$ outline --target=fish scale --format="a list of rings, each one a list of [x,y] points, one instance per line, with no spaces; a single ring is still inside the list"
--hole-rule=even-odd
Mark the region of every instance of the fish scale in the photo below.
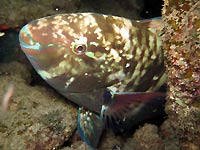
[[[153,76],[151,76],[152,72],[153,71],[146,71],[153,68],[152,66],[153,64],[155,68],[163,68],[164,65],[162,61],[159,62],[158,60],[163,60],[161,50],[161,42],[160,38],[157,38],[157,35],[151,31],[145,28],[145,29],[138,30],[138,28],[132,28],[130,35],[130,38],[135,36],[132,41],[131,45],[135,45],[132,49],[128,49],[128,51],[123,51],[122,56],[125,52],[125,57],[121,56],[125,62],[124,63],[123,68],[125,75],[126,73],[126,79],[121,83],[126,85],[128,86],[124,86],[125,88],[126,89],[121,89],[121,93],[123,91],[153,91],[159,88],[161,86],[155,84],[159,82],[159,78],[160,79],[164,78],[165,74],[164,75],[164,70],[161,72],[154,72]],[[151,81],[150,77],[152,78],[157,77],[156,80],[152,80],[153,82],[152,84],[148,84],[143,80],[147,79]],[[142,87],[138,88],[138,84],[142,83],[145,85],[151,85],[150,87],[146,87],[146,89],[142,89]],[[126,54],[128,55],[132,54],[133,58],[131,60],[127,60],[126,58]],[[155,42],[151,43],[149,39],[154,39]],[[127,63],[131,65],[127,69],[126,65]],[[155,60],[151,58],[153,56],[153,58],[159,58]],[[142,38],[137,38],[137,37],[141,37]],[[160,43],[158,44],[155,43]]]
[[[120,17],[115,16],[91,13],[73,13],[71,14],[59,14],[38,19],[31,22],[23,27],[20,32],[19,37],[20,44],[22,49],[32,64],[35,69],[41,77],[61,94],[73,102],[80,106],[78,120],[78,129],[83,140],[93,148],[97,147],[106,118],[111,121],[116,120],[121,117],[126,118],[125,112],[133,106],[137,107],[141,103],[137,110],[141,109],[144,102],[148,101],[164,95],[159,93],[153,93],[165,83],[165,76],[163,64],[163,56],[159,34],[158,30],[150,27],[152,20],[144,21],[135,21]]]

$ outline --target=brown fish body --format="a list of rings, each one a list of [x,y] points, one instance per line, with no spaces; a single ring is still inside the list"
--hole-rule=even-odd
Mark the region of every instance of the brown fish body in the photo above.
[[[21,47],[36,70],[49,84],[62,94],[74,102],[91,110],[99,112],[103,103],[103,94],[105,90],[116,92],[149,92],[156,91],[165,81],[164,77],[163,56],[161,49],[161,41],[157,33],[153,29],[149,29],[140,22],[134,21],[120,17],[88,13],[78,13],[76,14],[63,14],[42,18],[34,21],[24,27],[23,28],[20,33],[20,39]]]

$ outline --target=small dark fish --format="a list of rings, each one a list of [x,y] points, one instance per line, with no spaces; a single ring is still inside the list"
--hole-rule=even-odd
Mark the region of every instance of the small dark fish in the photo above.
[[[90,13],[74,13],[70,14],[60,14],[43,18],[33,21],[22,28],[19,37],[21,47],[37,72],[45,80],[60,93],[83,108],[79,109],[78,124],[78,128],[82,138],[92,147],[97,147],[98,142],[102,132],[105,118],[108,120],[112,119],[123,118],[127,109],[130,109],[131,104],[144,102],[164,95],[161,93],[154,93],[165,83],[165,73],[163,60],[163,56],[161,48],[162,43],[156,28],[161,26],[161,20],[132,21],[128,19],[120,17]]]

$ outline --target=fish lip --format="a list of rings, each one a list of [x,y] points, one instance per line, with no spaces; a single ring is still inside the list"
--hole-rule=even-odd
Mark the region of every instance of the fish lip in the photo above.
[[[39,50],[37,51],[41,50],[41,44],[38,42],[34,41],[34,40],[31,35],[30,31],[28,29],[29,24],[26,25],[20,30],[19,37],[20,46],[23,48],[34,50]],[[28,37],[30,41],[34,43],[34,45],[28,44],[28,42],[25,42],[22,38],[22,34],[24,34]]]

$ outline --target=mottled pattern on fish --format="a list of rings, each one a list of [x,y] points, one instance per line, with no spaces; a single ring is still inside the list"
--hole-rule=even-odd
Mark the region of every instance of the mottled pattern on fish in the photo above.
[[[25,26],[20,33],[20,38],[21,46],[27,56],[39,74],[51,85],[61,93],[66,96],[70,93],[80,93],[96,91],[100,89],[108,89],[114,92],[143,91],[155,91],[165,82],[164,78],[163,55],[161,51],[161,41],[158,35],[155,31],[144,26],[140,22],[134,21],[120,17],[87,13],[79,13],[75,14],[61,14],[36,20]],[[79,104],[78,100],[74,102]]]
[[[146,101],[151,100],[164,95],[160,93],[151,93],[159,88],[165,81],[165,77],[163,63],[163,56],[161,48],[161,41],[156,30],[147,27],[148,22],[133,21],[120,17],[90,13],[79,13],[75,14],[61,14],[47,17],[36,20],[24,26],[20,32],[20,45],[35,69],[41,76],[45,80],[60,93],[75,103],[85,108],[79,109],[78,122],[78,130],[83,140],[93,148],[97,147],[104,125],[104,121],[112,124],[114,122],[119,123],[119,120],[125,121],[128,116],[126,112],[132,111],[137,106],[136,112],[140,113],[140,109]]]

